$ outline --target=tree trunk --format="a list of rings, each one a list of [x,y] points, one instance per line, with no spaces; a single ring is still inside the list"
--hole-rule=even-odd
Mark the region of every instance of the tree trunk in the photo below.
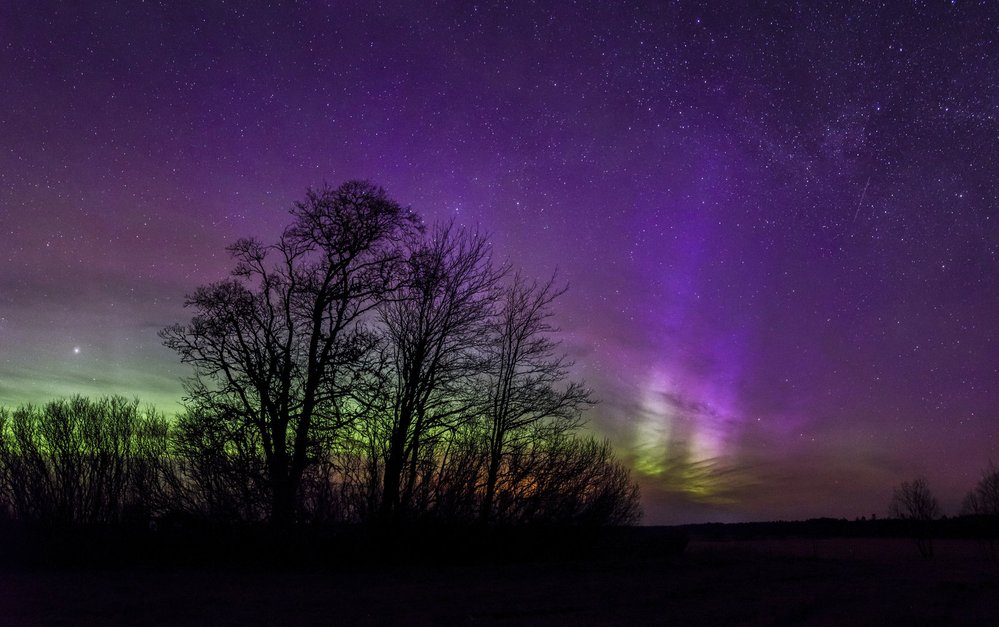
[[[295,520],[296,488],[290,476],[275,477],[272,483],[271,526],[278,529],[285,529],[291,526]]]
[[[487,475],[487,480],[485,493],[481,507],[480,516],[480,521],[484,524],[489,524],[491,519],[495,492],[495,488],[498,476],[500,457],[494,453],[491,455]]]
[[[400,515],[402,480],[402,472],[405,465],[406,449],[406,442],[413,414],[411,407],[408,403],[404,401],[399,411],[399,422],[390,434],[389,454],[385,465],[384,488],[382,497],[381,516],[383,522],[397,522]]]
[[[505,436],[505,430],[499,421],[494,419],[491,438],[489,465],[487,471],[486,489],[480,512],[480,521],[484,524],[488,524],[491,519],[495,494],[495,489],[498,478],[499,469],[502,461]]]
[[[381,516],[384,522],[394,521],[398,516],[401,488],[401,477],[403,464],[404,440],[397,434],[393,434],[393,439],[390,445],[389,455],[385,464],[383,490],[381,509]]]
[[[419,437],[421,429],[419,419],[414,430],[413,440],[408,455],[408,460],[409,470],[405,488],[400,497],[400,511],[411,511],[413,502],[413,497],[418,469],[418,460],[420,441]]]

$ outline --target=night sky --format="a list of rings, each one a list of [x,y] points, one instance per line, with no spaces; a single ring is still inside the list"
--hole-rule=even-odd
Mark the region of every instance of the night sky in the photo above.
[[[155,336],[158,328],[187,319],[183,296],[231,269],[224,247],[241,235],[273,240],[307,187],[368,178],[430,221],[449,218],[490,231],[496,255],[541,278],[557,270],[571,288],[558,307],[565,348],[601,403],[591,411],[589,429],[609,437],[642,486],[646,523],[884,515],[893,484],[923,474],[951,515],[989,461],[999,454],[999,4],[959,2],[764,3],[544,3],[279,3],[255,9],[256,3],[1,3],[0,27],[0,406],[75,394],[137,396],[172,414],[180,409],[182,366]]]

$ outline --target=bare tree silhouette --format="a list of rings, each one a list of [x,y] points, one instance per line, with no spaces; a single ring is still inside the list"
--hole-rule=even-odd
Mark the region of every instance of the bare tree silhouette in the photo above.
[[[908,521],[912,528],[919,553],[925,557],[933,556],[933,545],[930,524],[940,516],[940,508],[937,500],[930,491],[926,479],[919,477],[910,482],[903,482],[895,488],[889,506],[889,514],[896,518]]]
[[[515,277],[505,291],[500,285],[508,267],[492,263],[487,237],[447,222],[426,232],[415,216],[387,198],[383,190],[366,183],[352,182],[312,192],[292,210],[293,221],[273,246],[247,238],[228,248],[237,263],[232,278],[199,288],[186,302],[196,310],[190,322],[162,330],[163,342],[195,369],[187,384],[187,412],[177,421],[162,489],[178,509],[218,520],[268,520],[279,528],[296,521],[399,521],[418,518],[451,521],[500,521],[631,522],[637,515],[637,489],[604,443],[577,437],[581,411],[592,403],[587,389],[567,380],[570,363],[558,351],[550,306],[565,289]]]
[[[390,423],[388,427],[381,514],[390,521],[405,513],[419,486],[421,465],[432,472],[434,464],[430,456],[436,439],[444,437],[469,418],[473,403],[468,394],[469,384],[483,367],[479,352],[487,343],[486,325],[492,313],[497,296],[497,283],[504,271],[493,266],[486,236],[449,224],[436,226],[427,239],[413,249],[408,259],[405,278],[399,298],[382,304],[380,313],[386,336],[392,374]]]
[[[999,467],[991,461],[987,468],[983,471],[982,476],[973,490],[966,495],[962,508],[962,513],[973,515],[999,517]]]
[[[994,561],[999,560],[999,542],[996,537],[999,532],[999,466],[990,461],[977,484],[965,497],[962,506],[962,514],[976,517],[983,528],[984,533],[982,538],[985,552],[988,558]]]
[[[173,509],[221,522],[265,520],[269,512],[269,506],[266,465],[260,453],[260,432],[237,415],[223,413],[223,407],[193,407],[177,418],[172,436],[172,472],[165,475]]]
[[[119,523],[130,511],[137,515],[149,515],[158,502],[161,464],[168,451],[166,418],[151,409],[141,409],[138,402],[115,396],[92,400],[78,396],[71,399],[51,402],[43,406],[22,405],[11,412],[0,410],[0,495],[9,514],[18,520],[51,523]]]
[[[311,463],[317,440],[347,426],[352,415],[343,407],[344,387],[351,379],[353,365],[374,346],[374,338],[361,323],[366,314],[386,298],[395,287],[403,253],[400,244],[419,228],[416,216],[387,197],[383,189],[355,180],[335,188],[312,191],[292,209],[293,221],[274,245],[265,245],[253,239],[242,239],[228,249],[237,263],[231,279],[199,288],[185,303],[197,312],[188,325],[174,325],[160,332],[165,344],[196,369],[188,384],[189,394],[203,420],[227,422],[253,430],[253,442],[259,444],[269,497],[268,516],[274,525],[285,526],[296,518],[302,478]]]
[[[628,470],[615,460],[608,442],[585,436],[578,436],[570,429],[550,424],[536,424],[526,445],[511,449],[507,455],[507,468],[498,481],[494,517],[500,522],[513,523],[584,524],[597,526],[634,524],[641,516],[638,487],[631,480]]]
[[[490,342],[485,348],[487,366],[484,374],[486,397],[485,413],[488,453],[488,465],[480,513],[481,520],[487,523],[491,520],[497,483],[504,459],[510,451],[524,447],[536,432],[531,427],[543,421],[560,421],[565,429],[574,429],[580,425],[580,410],[592,404],[589,391],[577,382],[565,383],[571,364],[564,355],[558,354],[558,343],[550,336],[558,330],[551,323],[551,305],[567,288],[555,286],[555,277],[544,284],[529,282],[518,273],[504,292],[500,311],[490,325]]]

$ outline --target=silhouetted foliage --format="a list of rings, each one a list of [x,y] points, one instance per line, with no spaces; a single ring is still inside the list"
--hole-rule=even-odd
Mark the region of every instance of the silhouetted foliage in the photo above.
[[[240,417],[224,413],[221,407],[193,407],[177,418],[172,434],[172,472],[168,474],[169,489],[175,509],[219,521],[255,521],[264,519],[268,516],[269,499],[268,478],[265,460],[261,452],[259,431],[246,424]]]
[[[575,435],[566,429],[553,429],[546,425],[539,427],[528,445],[511,450],[506,457],[505,468],[498,483],[494,515],[497,521],[508,523],[586,524],[592,525],[611,524],[617,525],[632,524],[641,517],[638,488],[631,480],[629,471],[615,460],[608,442]]]
[[[933,543],[930,523],[940,516],[940,508],[938,502],[929,489],[927,482],[924,478],[917,478],[910,482],[904,482],[895,488],[889,507],[889,514],[895,518],[907,521],[910,525],[920,554],[927,558],[933,554]]]
[[[168,427],[165,418],[151,409],[141,410],[137,402],[115,396],[92,400],[77,396],[68,400],[53,401],[43,406],[24,405],[10,412],[0,409],[0,495],[9,514],[15,519],[49,523],[117,523],[129,515],[140,518],[151,515],[161,503],[162,462],[168,450]]]

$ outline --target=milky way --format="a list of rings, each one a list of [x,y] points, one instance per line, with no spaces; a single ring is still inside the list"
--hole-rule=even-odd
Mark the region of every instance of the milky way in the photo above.
[[[565,348],[601,403],[590,412],[590,429],[609,436],[642,485],[647,523],[882,514],[894,483],[924,474],[951,514],[990,458],[999,459],[999,60],[996,3],[844,3],[844,8],[773,2],[756,8],[688,3],[381,3],[276,3],[267,8],[176,3],[124,4],[5,3],[0,14],[0,403],[7,406],[73,394],[124,393],[178,412],[185,369],[158,342],[156,330],[184,318],[183,295],[228,271],[225,244],[247,234],[273,239],[308,186],[368,178],[431,220],[451,218],[490,231],[495,251],[538,278],[556,271],[572,286],[558,308]]]

